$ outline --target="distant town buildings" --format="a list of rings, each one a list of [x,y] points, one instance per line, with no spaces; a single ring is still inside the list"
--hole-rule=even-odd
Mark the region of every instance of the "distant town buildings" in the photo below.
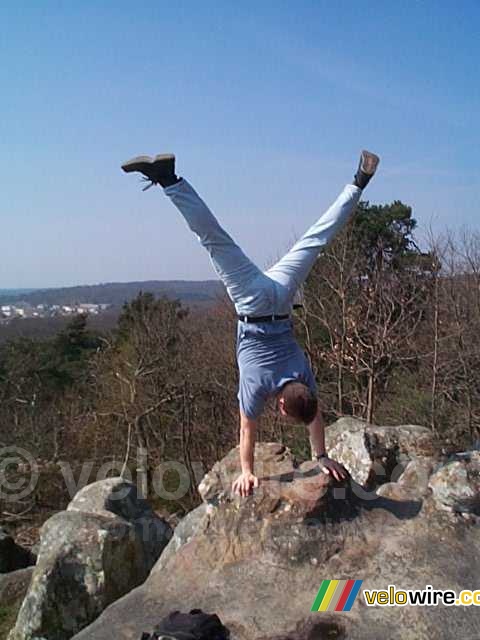
[[[86,303],[70,304],[72,305],[44,304],[32,305],[28,303],[23,303],[19,303],[0,306],[0,323],[7,323],[13,319],[36,318],[45,318],[63,316],[70,316],[78,314],[97,315],[108,309],[111,305],[104,303],[96,304]]]

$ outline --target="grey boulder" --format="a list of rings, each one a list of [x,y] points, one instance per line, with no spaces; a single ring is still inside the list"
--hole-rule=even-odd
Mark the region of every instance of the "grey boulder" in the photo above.
[[[100,481],[86,487],[77,494],[66,511],[57,513],[46,522],[41,529],[39,556],[26,597],[19,612],[16,624],[9,636],[9,640],[66,640],[90,623],[110,604],[144,581],[172,534],[170,526],[155,515],[146,502],[138,498],[135,486],[119,477]]]
[[[326,429],[326,444],[329,455],[343,464],[348,470],[355,481],[363,486],[374,486],[391,480],[395,481],[409,462],[419,457],[433,456],[435,449],[430,429],[417,425],[385,426],[374,425],[352,417],[342,417]]]

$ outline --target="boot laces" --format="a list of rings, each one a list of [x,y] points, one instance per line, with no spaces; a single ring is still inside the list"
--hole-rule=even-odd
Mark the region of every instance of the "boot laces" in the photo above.
[[[142,188],[142,191],[145,191],[151,188],[154,184],[158,184],[158,182],[150,178],[146,177],[142,177],[141,180],[144,182],[150,183],[148,184]]]

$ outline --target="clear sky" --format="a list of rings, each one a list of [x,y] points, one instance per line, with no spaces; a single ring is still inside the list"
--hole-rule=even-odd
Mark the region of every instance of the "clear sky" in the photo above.
[[[201,279],[214,277],[208,258],[159,188],[142,193],[136,177],[123,175],[119,164],[133,155],[176,152],[178,173],[189,179],[249,256],[265,267],[314,221],[353,174],[361,148],[377,151],[383,160],[378,175],[364,196],[374,203],[399,199],[411,205],[422,230],[479,226],[480,152],[480,4],[478,0],[444,1],[246,0],[106,1],[5,0],[0,5],[0,222],[0,288],[59,286],[114,281],[154,279]]]

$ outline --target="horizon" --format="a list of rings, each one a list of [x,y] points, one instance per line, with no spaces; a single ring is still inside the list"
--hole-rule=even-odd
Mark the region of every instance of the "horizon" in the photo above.
[[[177,278],[167,279],[156,279],[121,281],[97,282],[70,284],[60,286],[46,287],[42,286],[38,287],[24,287],[0,288],[0,294],[3,292],[9,292],[18,291],[22,292],[33,291],[38,291],[51,289],[83,287],[96,286],[106,286],[118,284],[141,284],[151,282],[198,282],[196,283],[205,282],[219,282],[218,278],[213,277],[211,278],[189,279],[181,279]]]
[[[231,6],[208,0],[200,6],[191,0],[174,7],[147,1],[141,11],[122,0],[110,7],[89,4],[63,6],[49,0],[38,6],[21,7],[9,1],[0,7],[0,20],[7,26],[2,43],[0,130],[5,152],[0,158],[3,182],[0,286],[11,289],[42,289],[81,285],[71,283],[125,282],[155,280],[217,280],[208,257],[177,212],[157,188],[142,194],[137,177],[121,174],[120,163],[137,154],[176,153],[178,173],[189,179],[240,246],[262,268],[279,256],[316,220],[354,173],[362,147],[378,153],[382,159],[377,175],[362,197],[379,205],[399,200],[412,207],[419,241],[432,229],[437,235],[447,229],[477,229],[477,210],[480,89],[478,25],[480,4],[467,0],[459,7],[447,3],[399,5],[372,1],[367,7],[343,1],[335,4],[302,0],[293,5],[268,1]]]
[[[63,289],[69,289],[95,287],[107,287],[115,285],[142,285],[156,283],[162,283],[175,284],[182,283],[203,284],[216,283],[221,284],[221,281],[217,278],[193,279],[189,280],[183,279],[171,279],[153,280],[153,279],[137,281],[116,281],[108,282],[86,283],[58,286],[60,287],[40,287],[4,288],[0,288],[0,298],[8,296],[13,296],[33,294],[41,292],[50,292]]]

